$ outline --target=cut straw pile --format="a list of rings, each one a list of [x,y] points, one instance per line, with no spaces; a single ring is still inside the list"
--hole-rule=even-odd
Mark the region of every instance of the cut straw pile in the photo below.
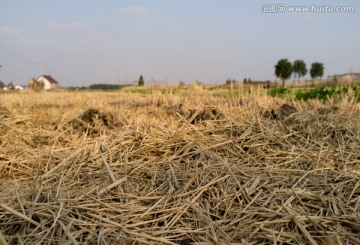
[[[0,244],[360,244],[360,114],[358,105],[343,101],[337,107],[316,103],[294,103],[262,97],[228,98],[213,94],[180,96],[155,94],[139,95],[108,93],[60,93],[53,93],[1,95],[0,115]]]

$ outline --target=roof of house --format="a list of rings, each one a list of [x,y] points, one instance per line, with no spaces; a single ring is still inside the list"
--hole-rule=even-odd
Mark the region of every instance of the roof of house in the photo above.
[[[328,77],[338,77],[353,76],[360,76],[360,73],[347,73],[343,74],[337,75],[338,74],[330,76]]]
[[[51,85],[52,84],[59,84],[59,82],[57,81],[49,75],[43,75],[41,76],[37,79],[38,81],[40,77],[41,79],[41,77],[49,81]]]

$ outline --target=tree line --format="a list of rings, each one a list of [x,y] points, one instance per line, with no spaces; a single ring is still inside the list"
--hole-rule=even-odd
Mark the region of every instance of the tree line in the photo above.
[[[292,63],[286,59],[280,59],[275,66],[275,75],[282,80],[282,86],[285,87],[285,81],[291,77],[293,73],[295,78],[296,76],[299,82],[301,77],[305,76],[308,72],[305,61],[298,59]],[[310,71],[310,75],[312,79],[321,78],[324,74],[324,67],[323,63],[317,62],[311,63]],[[138,80],[138,86],[144,86],[144,79],[141,74]],[[229,79],[224,83],[228,85],[236,82],[235,80]],[[251,83],[250,77],[247,81],[245,77],[243,83]]]
[[[275,66],[275,75],[282,80],[282,86],[285,86],[285,81],[290,78],[293,73],[295,77],[296,75],[299,81],[301,79],[300,78],[304,76],[308,73],[308,68],[307,70],[306,63],[302,60],[296,60],[292,63],[286,59],[280,59],[276,65]],[[324,72],[324,67],[323,63],[317,62],[315,62],[311,64],[310,71],[310,75],[312,79],[320,78],[323,76]]]

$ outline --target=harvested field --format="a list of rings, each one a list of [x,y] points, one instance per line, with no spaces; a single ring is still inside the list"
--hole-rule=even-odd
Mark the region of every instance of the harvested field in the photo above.
[[[86,92],[13,93],[0,95],[0,244],[240,244],[360,244],[360,105],[344,100],[333,104],[324,104],[314,101],[306,103],[268,97],[260,93],[239,97],[227,97],[204,91],[195,91],[188,94],[177,95]]]

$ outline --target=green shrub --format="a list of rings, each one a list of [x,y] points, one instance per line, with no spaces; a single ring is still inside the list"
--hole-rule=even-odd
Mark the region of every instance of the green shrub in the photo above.
[[[353,84],[352,89],[354,92],[356,96],[358,96],[360,92],[360,86],[358,85],[354,85]]]
[[[295,98],[298,100],[302,100],[306,101],[309,99],[318,99],[324,101],[328,100],[331,97],[336,96],[340,97],[348,93],[348,88],[347,86],[343,87],[339,87],[337,86],[335,87],[322,87],[311,89],[306,91],[302,90],[298,90],[295,94]]]
[[[287,87],[280,87],[278,88],[273,88],[268,90],[268,95],[269,95],[273,97],[277,96],[278,97],[285,97],[283,96],[292,92],[292,89],[291,89]]]
[[[126,86],[130,86],[128,85],[111,84],[93,84],[89,86],[89,89],[92,90],[118,90],[125,87]]]
[[[357,102],[360,102],[360,86],[358,85],[354,85],[351,87],[353,91],[356,98]]]

